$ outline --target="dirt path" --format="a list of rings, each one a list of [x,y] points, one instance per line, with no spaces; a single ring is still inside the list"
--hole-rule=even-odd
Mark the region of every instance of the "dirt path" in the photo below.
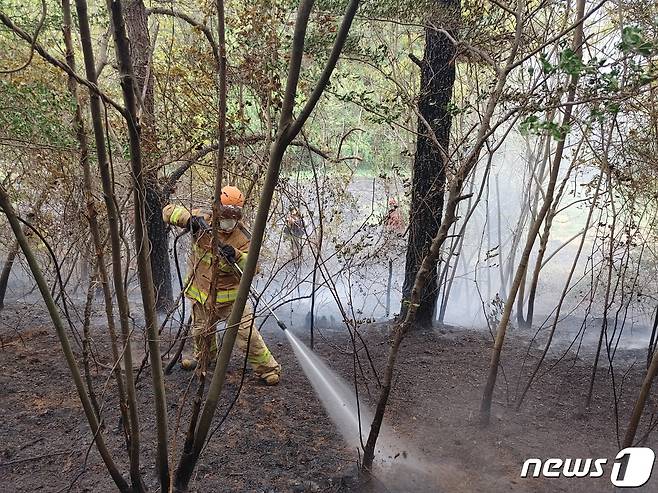
[[[613,491],[609,479],[612,461],[617,451],[614,414],[608,376],[601,370],[593,407],[583,415],[581,409],[589,377],[589,362],[566,360],[537,384],[520,413],[505,405],[506,389],[504,377],[497,392],[492,426],[483,431],[477,424],[477,410],[491,345],[483,334],[469,331],[411,333],[404,345],[387,419],[394,432],[431,467],[424,473],[396,468],[378,475],[388,491],[443,492],[499,492]],[[355,485],[354,473],[358,455],[345,447],[339,433],[329,419],[281,334],[273,329],[263,333],[284,368],[283,384],[274,388],[263,387],[248,373],[236,406],[204,452],[192,487],[198,492],[238,492],[365,491],[365,487]],[[0,314],[0,414],[0,491],[22,492],[45,491],[113,491],[112,484],[94,448],[89,449],[90,435],[46,315],[13,305]],[[605,475],[600,479],[582,478],[551,480],[519,477],[523,461],[532,457],[609,457]],[[145,373],[139,387],[142,438],[142,466],[148,485],[155,490],[153,402],[148,390],[151,375]],[[351,379],[353,365],[348,334],[334,330],[318,338],[317,352],[340,374]],[[101,369],[95,380],[98,394],[103,396],[108,439],[125,471],[125,459],[111,380],[104,394],[105,370]],[[191,375],[178,370],[167,378],[171,429],[175,429],[180,406]],[[625,376],[619,407],[622,434],[641,374],[643,353],[637,352],[638,363]],[[504,368],[511,398],[525,350],[513,346],[521,340],[513,334],[504,353]],[[362,331],[376,367],[380,368],[386,356],[387,326],[376,325]],[[220,417],[240,384],[242,356],[235,357],[218,413]],[[373,394],[377,384],[361,349],[365,380]],[[95,341],[99,354],[106,354],[104,334],[97,328]],[[658,491],[658,476],[641,491]],[[188,406],[183,406],[181,423],[187,423]],[[658,449],[656,439],[652,434],[647,445]]]

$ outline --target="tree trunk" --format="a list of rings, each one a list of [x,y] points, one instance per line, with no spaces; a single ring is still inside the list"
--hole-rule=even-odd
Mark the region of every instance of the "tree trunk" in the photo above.
[[[418,63],[421,69],[420,95],[418,105],[418,133],[413,171],[412,188],[412,199],[410,211],[410,229],[406,256],[405,277],[403,285],[403,298],[400,315],[401,320],[405,318],[417,274],[421,264],[428,252],[433,238],[437,235],[441,222],[443,208],[446,177],[446,157],[448,149],[451,120],[449,109],[455,77],[455,59],[456,47],[447,35],[427,26],[425,33],[425,48],[424,59]],[[439,291],[437,283],[438,258],[436,258],[422,293],[416,315],[416,324],[420,326],[432,326]],[[459,9],[460,4],[458,0],[437,0],[438,4],[450,9]],[[447,28],[453,38],[457,36],[454,26],[442,26]]]
[[[131,451],[132,435],[125,386],[121,372],[121,363],[122,359],[117,336],[115,323],[111,289],[106,265],[104,246],[101,236],[97,210],[93,192],[93,182],[89,159],[89,148],[87,136],[87,131],[83,116],[83,107],[76,82],[73,76],[69,74],[67,84],[68,89],[75,102],[74,123],[79,150],[80,164],[83,174],[83,188],[85,196],[86,210],[86,216],[96,256],[95,263],[96,273],[90,261],[91,270],[89,274],[90,281],[97,274],[103,291],[105,310],[114,364],[114,374],[117,386],[117,391],[123,427],[125,432],[127,449]],[[62,9],[63,19],[62,28],[64,41],[66,49],[66,61],[72,72],[76,73],[76,67],[74,49],[72,38],[72,16],[70,0],[62,0]],[[132,464],[133,477],[139,470],[139,464],[136,459]],[[136,483],[141,485],[141,480],[137,474]]]
[[[163,199],[160,189],[156,186],[157,180],[148,172],[145,176],[146,207],[145,211],[149,242],[151,246],[150,255],[150,260],[156,294],[156,308],[160,311],[168,310],[173,305],[173,297],[171,271],[169,256],[169,238],[167,228],[162,218]]]
[[[545,200],[542,208],[531,226],[525,246],[506,300],[501,318],[496,331],[495,343],[492,352],[487,381],[484,388],[480,411],[480,418],[483,425],[489,425],[492,398],[497,376],[502,348],[514,303],[519,291],[522,280],[525,276],[530,256],[541,225],[545,217],[552,200],[555,185],[560,166],[562,153],[564,146],[564,141],[560,141],[558,145]],[[571,106],[567,106],[564,121],[569,122]]]
[[[7,255],[2,271],[0,275],[0,310],[4,309],[4,301],[8,284],[9,279],[13,264],[20,248],[17,240],[12,245]]]
[[[82,354],[82,359],[85,381],[87,385],[88,394],[97,418],[103,427],[101,408],[98,403],[94,386],[90,365],[91,324],[92,308],[94,300],[94,293],[96,282],[96,273],[90,275],[87,288],[86,299],[84,310],[83,325]],[[94,271],[94,266],[90,264],[90,269]]]
[[[519,287],[519,291],[516,302],[517,308],[516,312],[517,324],[519,328],[528,328],[527,321],[524,317],[523,312],[524,311],[525,293],[526,285],[527,269],[521,280],[521,283]]]
[[[607,346],[608,314],[610,309],[614,301],[617,288],[612,289],[613,277],[618,275],[618,271],[615,265],[615,235],[617,231],[617,223],[618,217],[615,209],[614,194],[611,181],[611,172],[608,168],[606,171],[607,178],[607,182],[612,218],[609,235],[609,248],[607,252],[607,259],[604,255],[604,261],[607,260],[607,274],[603,307],[602,322],[589,385],[588,392],[585,402],[585,408],[589,408],[591,403],[596,378],[596,374],[601,351],[602,344],[605,336]]]
[[[527,218],[530,215],[531,221],[535,219],[544,179],[551,148],[551,136],[547,135],[542,138],[543,143],[542,147],[544,148],[543,158],[533,159],[533,153],[529,149],[528,143],[527,148],[526,155],[528,155],[529,169],[527,188],[527,199],[522,203],[521,210],[513,236],[512,241],[512,247],[508,264],[510,266],[509,273],[513,267],[517,249],[524,231]],[[524,312],[525,295],[527,279],[527,269],[522,279],[521,285],[519,289],[520,293],[517,299],[517,323],[519,328],[530,328],[532,321],[532,315],[529,322],[524,316]],[[547,112],[547,120],[553,121],[553,111]],[[532,293],[530,293],[529,300],[532,296]],[[531,312],[530,307],[527,312]],[[530,300],[529,304],[534,301]]]
[[[109,4],[114,31],[115,51],[121,79],[121,86],[126,109],[125,117],[128,129],[132,181],[134,190],[134,204],[135,244],[137,255],[137,268],[143,305],[149,352],[151,359],[151,368],[155,406],[155,417],[157,433],[157,467],[161,491],[169,491],[169,470],[167,410],[163,369],[160,355],[158,325],[156,310],[155,290],[149,258],[149,239],[147,234],[145,196],[145,184],[142,161],[141,139],[136,96],[137,87],[135,83],[126,29],[120,0],[111,0]]]
[[[531,279],[527,308],[527,315],[524,326],[526,328],[531,328],[533,324],[535,303],[540,274],[541,270],[544,265],[544,258],[546,254],[552,226],[554,219],[559,212],[558,207],[564,193],[565,188],[573,170],[574,166],[582,144],[582,139],[572,159],[572,164],[562,182],[559,190],[555,197],[553,204],[547,215],[545,220],[543,233],[540,237],[540,244]],[[521,310],[524,304],[521,304]]]
[[[169,244],[168,231],[161,214],[163,204],[162,191],[158,183],[158,157],[153,68],[151,63],[152,55],[151,41],[148,25],[148,16],[143,0],[125,0],[124,5],[124,16],[130,43],[130,52],[140,103],[140,135],[142,148],[145,190],[146,194],[146,219],[150,248],[150,261],[156,293],[156,305],[158,310],[167,310],[173,302],[172,279],[169,258]]]
[[[122,493],[132,493],[131,489],[119,471],[104,440],[103,434],[92,404],[87,393],[68,338],[66,329],[58,308],[51,294],[46,280],[39,266],[36,258],[23,232],[22,227],[14,210],[4,187],[0,183],[0,207],[8,218],[10,225],[23,252],[48,310],[61,346],[62,351],[93,436],[100,455],[118,489]]]
[[[493,394],[497,378],[499,363],[506,332],[509,322],[513,305],[519,289],[522,279],[525,275],[530,255],[540,228],[552,204],[556,184],[565,146],[565,138],[557,143],[556,150],[551,167],[549,181],[543,204],[531,226],[521,258],[516,271],[509,295],[505,303],[504,310],[497,328],[494,347],[492,352],[488,376],[484,389],[480,409],[480,416],[481,424],[489,425]],[[561,126],[565,127],[570,124],[579,76],[575,74],[569,79],[569,88]],[[581,21],[575,28],[572,46],[574,53],[582,59],[583,25]],[[578,0],[577,7],[576,19],[583,19],[586,0]]]
[[[0,312],[4,307],[4,301],[12,268],[20,249],[20,245],[17,239],[12,245],[7,254],[0,277]],[[42,206],[48,195],[49,189],[47,185],[40,193],[32,210],[28,215],[28,219],[40,212]],[[23,226],[23,231],[25,235],[29,234],[29,229],[27,226]]]
[[[146,490],[141,480],[140,462],[140,441],[138,408],[133,370],[132,355],[130,309],[123,277],[122,240],[119,228],[119,216],[106,146],[104,126],[99,95],[89,88],[89,102],[98,163],[110,236],[112,276],[118,308],[122,340],[124,346],[123,355],[127,403],[130,420],[128,426],[130,438],[129,452],[130,460],[130,472],[133,490],[139,492]],[[89,81],[95,85],[97,81],[97,75],[92,44],[92,38],[86,0],[75,0],[86,76]],[[111,316],[107,298],[105,298],[106,310],[109,321]]]
[[[656,312],[654,316],[654,321],[647,352],[647,369],[651,365],[652,357],[656,350],[656,344],[657,340],[656,336],[658,331],[658,306]]]
[[[654,351],[652,359],[640,389],[626,433],[623,442],[623,448],[631,447],[633,445],[639,422],[643,413],[646,401],[650,393],[652,384],[654,379],[658,373],[658,351]],[[655,318],[658,322],[658,311]]]
[[[474,211],[472,207],[472,195],[468,200],[466,208],[468,212],[464,222],[457,233],[456,224],[452,232],[457,236],[451,245],[447,256],[448,260],[442,270],[439,280],[440,288],[442,284],[443,292],[438,312],[437,320],[440,325],[444,324],[444,319],[457,270],[460,258],[464,262],[462,254],[463,250],[463,243],[465,236],[465,228],[469,221],[471,216]],[[472,194],[475,182],[473,179],[469,187],[469,194]],[[466,272],[468,262],[464,266],[464,272]],[[489,175],[487,171],[484,175]],[[452,267],[450,262],[453,262]]]
[[[563,304],[567,294],[571,286],[571,281],[575,271],[587,237],[587,233],[597,204],[600,189],[603,178],[603,170],[597,179],[597,185],[588,214],[580,242],[570,270],[563,288],[560,298],[554,311],[553,320],[549,333],[548,338],[541,356],[534,369],[517,402],[517,410],[521,408],[522,403],[548,352],[552,342],[560,317]],[[529,317],[530,322],[533,320]]]

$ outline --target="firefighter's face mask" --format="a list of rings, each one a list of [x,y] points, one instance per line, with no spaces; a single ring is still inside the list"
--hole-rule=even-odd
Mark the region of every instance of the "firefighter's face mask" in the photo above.
[[[233,230],[236,226],[237,224],[237,220],[233,218],[223,218],[219,220],[219,229],[223,231],[229,232]]]
[[[237,206],[220,206],[219,213],[219,229],[224,232],[230,232],[234,230],[236,226],[238,221],[242,218],[242,208]]]

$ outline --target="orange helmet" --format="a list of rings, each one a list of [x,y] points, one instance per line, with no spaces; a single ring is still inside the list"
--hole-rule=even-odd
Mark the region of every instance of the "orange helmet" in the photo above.
[[[222,188],[221,193],[221,204],[224,206],[235,206],[242,207],[244,204],[244,196],[238,188],[234,186],[227,185]]]

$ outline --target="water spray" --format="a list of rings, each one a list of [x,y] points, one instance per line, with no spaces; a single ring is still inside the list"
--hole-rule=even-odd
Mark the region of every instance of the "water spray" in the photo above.
[[[367,430],[373,414],[365,406],[359,405],[358,398],[351,387],[290,331],[286,325],[275,313],[273,307],[256,293],[250,285],[249,293],[255,302],[262,302],[265,307],[275,320],[286,336],[303,370],[330,417],[338,427],[346,442],[353,449],[359,450],[363,447],[362,436],[363,430]],[[420,470],[422,467],[416,458],[412,459],[407,456],[408,445],[395,438],[385,426],[379,437],[377,450],[378,464],[390,466],[399,464],[401,460],[409,467]],[[236,261],[225,254],[220,249],[220,253],[233,269],[242,276],[243,271]]]

